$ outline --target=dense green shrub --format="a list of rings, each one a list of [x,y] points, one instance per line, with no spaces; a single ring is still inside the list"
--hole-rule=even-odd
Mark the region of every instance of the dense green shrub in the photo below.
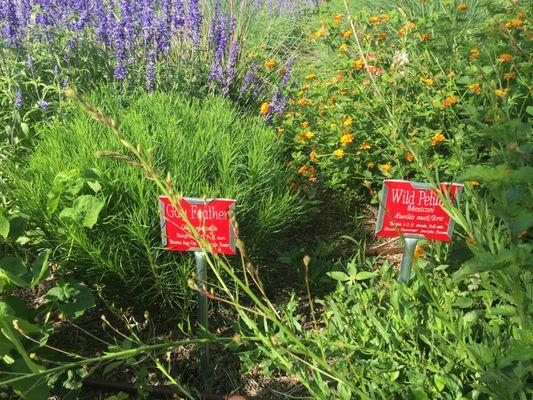
[[[97,151],[121,151],[121,145],[112,132],[81,112],[73,111],[71,117],[51,124],[42,134],[42,142],[22,170],[13,172],[13,199],[39,229],[43,240],[56,249],[55,258],[80,271],[89,279],[112,281],[123,286],[140,301],[162,299],[175,304],[180,303],[185,295],[192,257],[180,257],[160,249],[160,234],[156,185],[144,178],[141,169],[112,157],[98,157]],[[258,254],[273,243],[282,231],[290,230],[301,221],[303,204],[287,187],[287,171],[280,158],[282,149],[273,132],[257,119],[249,119],[234,110],[226,100],[215,98],[200,101],[160,94],[145,95],[126,106],[106,95],[99,99],[118,120],[122,130],[133,143],[139,143],[144,150],[152,148],[156,169],[170,172],[175,191],[191,197],[224,197],[237,199],[237,214],[243,239]]]

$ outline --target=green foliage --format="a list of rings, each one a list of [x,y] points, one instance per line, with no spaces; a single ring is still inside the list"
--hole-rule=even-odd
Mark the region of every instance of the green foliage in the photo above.
[[[116,159],[121,145],[112,132],[83,114],[72,112],[72,117],[51,125],[42,133],[42,142],[28,161],[26,168],[13,174],[13,199],[41,231],[41,241],[56,248],[56,256],[69,266],[81,272],[85,279],[103,280],[136,297],[137,301],[147,303],[163,300],[187,308],[189,296],[187,287],[192,257],[167,253],[160,248],[160,231],[157,199],[160,194],[156,186],[144,178],[140,169]],[[271,129],[259,125],[261,121],[244,117],[223,100],[214,98],[201,102],[163,94],[145,95],[127,105],[105,94],[100,100],[118,119],[122,130],[144,149],[151,149],[156,167],[171,173],[175,191],[191,197],[223,197],[237,199],[237,217],[243,239],[257,255],[282,240],[284,233],[299,227],[303,220],[303,203],[287,188],[288,173],[280,158],[284,149]]]
[[[46,365],[51,361],[58,361],[62,358],[50,359],[47,349],[47,343],[53,331],[52,325],[49,319],[53,313],[59,312],[64,319],[73,319],[82,316],[86,310],[94,306],[94,298],[89,288],[83,284],[72,280],[65,281],[59,280],[54,285],[44,296],[46,302],[41,306],[34,308],[28,307],[20,296],[20,290],[30,291],[49,276],[50,256],[50,250],[45,250],[40,253],[31,265],[27,265],[17,257],[3,257],[0,262],[0,383],[15,376],[27,375],[27,377],[16,382],[11,387],[16,393],[26,399],[35,400],[46,398],[51,395],[47,381],[36,376],[46,369]],[[11,218],[11,222],[4,216],[11,229],[11,223],[17,225],[17,219]]]
[[[326,189],[336,194],[336,199],[348,205],[353,198],[363,198],[368,192],[360,188],[378,189],[383,178],[422,179],[421,166],[429,166],[443,181],[455,179],[465,168],[490,156],[490,144],[479,138],[479,132],[488,129],[504,132],[498,124],[513,119],[524,122],[530,117],[526,111],[531,105],[530,78],[532,73],[531,44],[527,34],[530,22],[524,14],[527,10],[498,1],[483,1],[469,2],[461,9],[456,2],[407,0],[399,2],[383,0],[375,7],[360,7],[353,4],[349,14],[346,9],[331,11],[326,6],[318,23],[310,25],[310,40],[316,51],[328,55],[317,65],[310,65],[306,78],[292,94],[291,105],[280,124],[284,130],[288,144],[293,149],[294,169],[300,175],[299,184],[317,190]],[[532,127],[527,125],[519,129],[527,131]]]
[[[491,147],[490,155],[482,163],[465,168],[462,179],[476,181],[477,191],[467,186],[461,206],[445,201],[445,207],[459,227],[455,242],[470,249],[470,255],[460,264],[448,265],[433,259],[418,260],[414,267],[416,277],[408,286],[397,282],[397,274],[387,262],[372,261],[361,255],[354,257],[344,271],[332,271],[327,274],[337,282],[337,289],[330,295],[315,301],[322,309],[320,327],[314,321],[314,329],[301,329],[308,319],[296,311],[294,298],[280,311],[274,323],[264,324],[261,333],[271,339],[244,353],[241,359],[248,368],[260,363],[268,375],[279,369],[296,376],[316,398],[360,398],[473,399],[526,399],[531,393],[533,330],[533,290],[531,227],[533,185],[531,179],[531,127],[517,118],[496,123],[490,128],[478,131],[478,146]],[[297,345],[302,341],[316,358],[308,362],[298,356]],[[279,362],[279,348],[293,356],[292,362],[285,364]],[[257,334],[242,323],[243,336]],[[434,181],[431,171],[422,166],[426,180]],[[332,366],[319,374],[315,372],[325,364]]]

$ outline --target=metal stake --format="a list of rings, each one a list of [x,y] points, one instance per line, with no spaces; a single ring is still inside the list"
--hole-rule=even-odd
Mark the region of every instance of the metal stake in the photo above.
[[[415,249],[419,238],[408,238],[404,238],[405,244],[402,257],[399,276],[398,280],[401,282],[407,282],[410,277],[411,269],[413,262]]]
[[[200,251],[194,251],[197,271],[197,284],[200,289],[206,290],[207,286],[207,272],[205,255]],[[208,299],[204,292],[199,292],[198,297],[198,320],[200,325],[208,332]],[[209,351],[208,344],[206,343],[201,345],[200,350],[200,358],[201,368],[205,376],[209,376]]]

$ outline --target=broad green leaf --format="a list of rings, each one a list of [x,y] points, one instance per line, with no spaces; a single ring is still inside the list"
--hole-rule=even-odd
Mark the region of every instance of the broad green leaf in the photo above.
[[[40,253],[32,265],[31,268],[32,275],[31,288],[34,288],[40,281],[46,277],[49,272],[49,260],[50,250],[45,250]]]
[[[99,214],[104,205],[104,202],[96,197],[91,195],[83,195],[75,199],[71,208],[65,208],[60,214],[60,218],[72,220],[90,229],[94,226],[98,219]]]
[[[84,179],[80,175],[79,170],[71,170],[58,173],[54,179],[53,185],[54,191],[66,193],[72,196],[79,194],[83,187],[84,183]]]
[[[467,308],[471,307],[474,302],[471,297],[457,297],[455,301],[454,306],[460,308]]]
[[[94,192],[94,193],[98,193],[101,189],[101,186],[99,182],[95,180],[96,181],[88,181],[87,184]]]
[[[21,287],[27,287],[29,284],[28,270],[26,266],[18,259],[14,257],[5,257],[0,260],[0,292],[2,289],[2,281],[14,284]]]
[[[76,282],[72,282],[58,281],[55,288],[50,289],[45,295],[45,299],[55,304],[66,317],[70,319],[74,319],[80,317],[88,309],[94,307],[95,303],[94,297],[90,289],[84,284]]]
[[[434,377],[434,381],[435,385],[439,392],[441,392],[445,387],[445,376],[441,374],[435,374]]]
[[[411,386],[411,391],[413,395],[414,399],[419,400],[429,400],[429,398],[423,388],[419,386]]]
[[[20,339],[20,334],[15,329],[13,325],[13,321],[18,320],[20,324],[21,319],[18,318],[11,307],[6,302],[0,302],[0,333],[11,342],[31,372],[39,372],[42,368],[33,362],[30,358]]]
[[[7,239],[10,229],[10,223],[6,216],[5,215],[4,210],[0,208],[0,237]]]
[[[331,271],[327,273],[328,276],[335,280],[340,281],[347,281],[350,279],[348,275],[346,273],[339,271]]]
[[[355,277],[356,280],[365,280],[373,278],[377,276],[377,273],[373,272],[363,271],[358,273],[357,273]]]
[[[20,215],[14,214],[16,215],[11,216],[9,222],[10,223],[9,238],[16,241],[23,235],[26,230],[27,221],[27,217],[23,215],[19,214]]]
[[[515,307],[511,305],[500,305],[502,306],[493,307],[489,310],[492,315],[513,316],[517,314],[517,312],[516,307]]]
[[[46,207],[48,216],[50,216],[55,213],[59,205],[59,201],[61,197],[61,192],[59,191],[55,191],[48,194]]]
[[[22,359],[17,359],[12,367],[13,372],[21,374],[28,374],[27,378],[11,384],[15,392],[19,394],[24,400],[41,400],[50,398],[51,394],[46,381],[42,376],[31,376],[32,372],[37,372],[27,368]]]
[[[512,254],[508,251],[503,251],[497,255],[485,251],[481,251],[470,260],[466,261],[461,268],[453,274],[453,280],[459,281],[473,274],[484,272],[501,270],[512,264]]]
[[[23,122],[21,122],[20,125],[21,129],[26,136],[30,135],[29,134],[29,127],[27,123]]]

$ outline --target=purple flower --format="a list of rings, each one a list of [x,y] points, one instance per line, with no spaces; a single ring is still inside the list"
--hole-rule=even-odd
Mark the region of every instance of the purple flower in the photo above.
[[[222,94],[227,95],[229,91],[230,86],[235,74],[235,67],[239,51],[239,47],[237,43],[239,42],[235,39],[231,42],[228,59],[228,63],[225,80],[224,81],[224,85],[222,89]]]
[[[285,69],[285,73],[283,75],[279,86],[275,90],[271,100],[270,105],[269,112],[266,117],[267,120],[271,120],[273,116],[277,113],[281,116],[284,112],[286,103],[287,103],[289,96],[288,94],[284,94],[288,88],[290,82],[292,65],[293,59],[288,59]]]
[[[149,59],[147,67],[146,80],[146,88],[148,93],[152,93],[155,87],[155,53],[152,49],[149,53],[148,58]]]
[[[22,92],[19,90],[18,89],[15,95],[15,99],[14,104],[15,109],[20,109],[22,105],[23,97]]]
[[[202,17],[199,6],[199,0],[188,0],[188,11],[185,22],[189,38],[192,42],[195,48],[199,48],[200,44],[201,35]]]
[[[46,111],[48,109],[49,105],[45,100],[41,100],[39,103],[40,108],[44,111]]]
[[[34,63],[33,58],[29,55],[27,55],[27,63],[28,67],[32,72],[34,69]]]
[[[21,24],[18,18],[16,0],[2,0],[2,18],[3,16],[2,36],[6,39],[8,46],[13,46],[17,45],[20,37]]]
[[[184,25],[185,19],[184,10],[182,0],[174,0],[172,4],[172,32],[173,34],[177,32],[179,28],[180,28]]]
[[[244,77],[244,81],[241,89],[241,93],[244,93],[251,89],[256,98],[259,93],[260,81],[259,77],[257,73],[260,68],[258,62],[254,59],[250,68],[246,73]]]
[[[146,43],[149,43],[152,35],[153,25],[153,12],[154,10],[151,4],[151,0],[143,0],[142,10],[140,20],[140,24],[142,35]]]

